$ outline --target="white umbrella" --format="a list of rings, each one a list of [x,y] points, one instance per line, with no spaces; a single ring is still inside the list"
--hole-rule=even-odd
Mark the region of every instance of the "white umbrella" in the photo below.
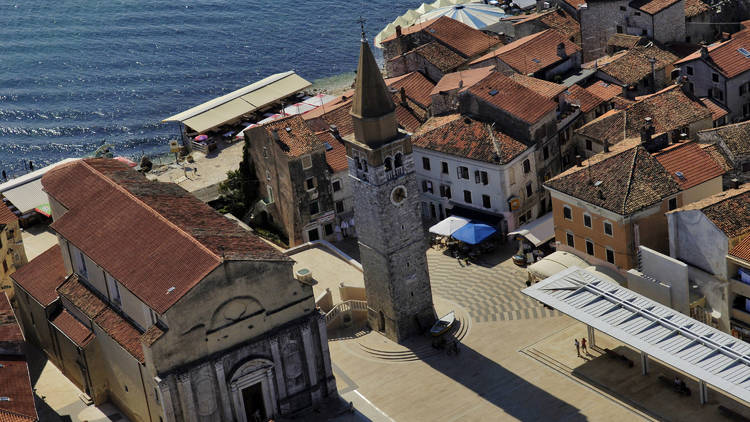
[[[453,5],[456,3],[454,3],[449,0],[436,0],[435,2],[431,3],[432,6],[436,8],[441,8],[447,6]]]
[[[456,4],[464,4],[469,3],[473,0],[438,0],[430,4],[424,3],[416,9],[410,9],[404,14],[400,16],[393,22],[389,24],[382,30],[378,33],[374,39],[374,45],[377,47],[381,47],[380,43],[384,40],[395,34],[395,28],[400,25],[403,28],[410,26],[420,19],[421,16],[440,7],[452,6]]]
[[[435,9],[436,8],[427,3],[423,3],[421,6],[416,9],[415,9],[418,13],[423,14]]]
[[[462,227],[469,223],[469,220],[465,218],[456,216],[450,216],[429,228],[429,232],[432,233],[444,236],[449,236]]]
[[[502,10],[494,6],[478,3],[474,4],[466,4],[443,7],[433,10],[421,16],[415,23],[431,20],[442,16],[446,16],[461,22],[476,29],[482,29],[488,26],[496,23],[505,16]]]

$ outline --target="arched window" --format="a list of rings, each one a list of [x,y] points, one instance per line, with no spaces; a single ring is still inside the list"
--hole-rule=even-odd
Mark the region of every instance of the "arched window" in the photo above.
[[[401,153],[397,153],[395,156],[394,161],[394,165],[396,168],[404,166],[403,165],[403,157]]]
[[[386,157],[384,161],[385,172],[386,171],[390,171],[392,170],[392,166],[391,159],[390,157]]]

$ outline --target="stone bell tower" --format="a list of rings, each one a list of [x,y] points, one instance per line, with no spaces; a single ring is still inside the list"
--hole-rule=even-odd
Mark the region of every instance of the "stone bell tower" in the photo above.
[[[419,212],[420,202],[410,139],[407,134],[399,130],[393,101],[363,33],[351,113],[355,135],[347,140],[347,155],[352,187],[361,261],[363,267],[368,311],[368,321],[372,329],[382,332],[389,338],[397,342],[430,328],[436,320],[425,252],[426,242]]]

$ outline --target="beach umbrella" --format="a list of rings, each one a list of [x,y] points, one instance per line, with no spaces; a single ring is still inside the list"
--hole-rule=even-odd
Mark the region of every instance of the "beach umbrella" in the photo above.
[[[470,222],[465,225],[456,231],[451,236],[455,239],[470,244],[475,245],[480,243],[488,237],[495,233],[496,229],[484,223]]]
[[[427,3],[423,3],[421,6],[414,10],[417,12],[421,14],[423,14],[435,9],[433,6]]]
[[[499,22],[505,15],[503,11],[497,7],[480,3],[475,3],[471,4],[459,4],[438,8],[424,14],[414,22],[417,23],[435,19],[442,16],[446,16],[463,23],[475,29],[482,29],[488,26]]]
[[[195,137],[194,140],[199,141],[204,141],[208,139],[208,136],[204,134],[200,134]]]
[[[444,236],[450,236],[459,229],[469,223],[469,220],[465,218],[456,216],[450,216],[429,228],[429,232],[432,233]]]
[[[137,163],[136,163],[131,160],[127,158],[122,156],[117,156],[119,157],[115,157],[114,159],[123,163],[129,166],[129,167],[133,167],[137,166]]]
[[[421,16],[422,14],[413,9],[409,9],[406,13],[401,16],[409,22],[413,22]]]
[[[453,5],[456,3],[453,3],[449,0],[436,0],[435,2],[431,3],[432,6],[436,8],[440,8]]]

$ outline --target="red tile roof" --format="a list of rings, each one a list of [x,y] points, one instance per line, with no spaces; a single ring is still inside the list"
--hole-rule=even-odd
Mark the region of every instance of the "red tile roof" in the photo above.
[[[732,34],[732,38],[726,41],[714,43],[708,46],[709,56],[709,65],[715,68],[728,78],[732,78],[750,69],[750,59],[738,51],[741,47],[750,51],[750,30],[746,29],[736,33]],[[700,49],[676,62],[675,65],[679,65],[687,63],[694,60],[700,60],[701,56]]]
[[[711,10],[710,6],[701,0],[684,0],[685,16],[687,18],[696,16],[702,14]]]
[[[544,13],[537,19],[544,23],[548,27],[556,30],[563,34],[570,40],[579,45],[581,42],[581,33],[580,24],[571,16],[562,9],[557,9]]]
[[[733,171],[733,168],[729,159],[722,150],[717,144],[700,144],[700,147],[710,155],[725,172]]]
[[[750,236],[748,236],[734,247],[733,249],[729,251],[729,255],[750,262]]]
[[[750,230],[750,184],[746,184],[737,189],[732,189],[724,191],[698,201],[686,205],[669,213],[676,213],[688,210],[699,210],[720,230],[730,239],[747,234]]]
[[[476,65],[496,58],[505,63],[519,73],[527,74],[536,72],[564,59],[559,56],[557,48],[560,43],[565,44],[565,51],[568,56],[579,52],[580,48],[556,30],[549,29],[519,39],[484,55],[470,62],[469,65]]]
[[[586,0],[565,0],[565,2],[574,8],[577,9],[582,5],[584,5],[586,4]]]
[[[587,113],[593,110],[603,102],[603,99],[595,95],[588,90],[577,85],[572,85],[567,90],[569,94],[568,99],[571,103],[579,105],[582,113]]]
[[[412,50],[412,52],[421,56],[427,61],[439,69],[443,73],[451,71],[455,69],[465,62],[467,58],[465,58],[439,42],[435,41],[420,46]],[[397,56],[390,60],[395,60],[400,57]]]
[[[478,68],[464,70],[456,72],[445,74],[432,90],[431,95],[439,94],[440,92],[444,92],[461,89],[463,90],[467,89],[491,74],[494,70],[494,66],[487,66]]]
[[[680,1],[678,0],[635,0],[630,3],[630,6],[641,10],[649,14],[653,15],[658,13]]]
[[[8,224],[17,221],[18,217],[12,212],[4,202],[0,201],[0,224]]]
[[[298,157],[312,152],[320,146],[314,133],[309,127],[301,115],[294,115],[288,117],[267,123],[261,126],[261,130],[265,130],[269,137],[273,137],[274,131],[278,137],[277,142],[283,151],[290,157]]]
[[[528,149],[529,147],[497,130],[490,131],[490,125],[457,114],[447,116],[433,117],[411,138],[412,144],[417,147],[456,156],[500,165],[508,163],[520,154]]]
[[[623,92],[622,87],[615,84],[608,83],[604,81],[598,80],[585,88],[590,92],[595,95],[601,98],[605,101],[609,101]]]
[[[717,138],[723,142],[722,149],[726,148],[728,153],[732,155],[737,160],[741,160],[750,154],[750,120],[744,122],[736,123],[699,131],[699,139],[705,136],[709,136]]]
[[[412,72],[407,74],[392,78],[385,79],[386,85],[397,93],[404,88],[406,96],[420,105],[421,107],[426,108],[431,105],[431,92],[436,85],[419,72]]]
[[[140,362],[144,363],[144,356],[141,341],[142,334],[138,329],[112,309],[78,279],[77,275],[73,275],[62,285],[58,289],[58,293],[70,301],[75,307],[79,309],[130,354]],[[77,337],[82,336],[83,332],[76,332]]]
[[[451,18],[442,16],[435,19],[410,26],[402,29],[402,34],[406,35],[422,31],[428,34],[459,53],[468,58],[478,54],[500,43],[500,41],[478,30]],[[395,34],[380,42],[383,44],[395,40],[396,36]]]
[[[621,82],[626,85],[636,84],[644,78],[651,76],[652,70],[650,59],[655,59],[655,70],[661,70],[678,60],[677,56],[654,45],[647,46],[637,46],[627,50],[625,54],[618,56],[605,65],[599,67],[599,71]]]
[[[719,164],[705,151],[697,144],[697,143],[691,142],[689,143],[677,144],[653,154],[666,170],[670,172],[683,189],[687,189],[705,182],[714,178],[719,177],[725,173]],[[680,173],[681,177],[677,175]]]
[[[70,209],[50,226],[118,280],[131,292],[150,307],[160,313],[164,312],[224,260],[238,260],[288,261],[288,258],[255,236],[224,217],[175,184],[150,181],[116,160],[100,159],[85,159],[57,167],[46,174],[42,179],[43,186],[49,195]]]
[[[555,99],[566,90],[565,85],[555,83],[517,73],[513,73],[510,77],[513,80],[539,94],[551,99]]]
[[[547,114],[556,110],[557,105],[554,101],[535,92],[498,72],[494,72],[470,88],[469,92],[478,98],[528,123],[534,123]]]
[[[44,307],[49,306],[57,297],[55,289],[64,282],[67,275],[63,260],[60,246],[56,244],[14,272],[10,277]]]
[[[0,422],[19,422],[36,421],[38,418],[34,400],[34,393],[32,389],[27,363],[23,357],[19,356],[0,356],[0,393],[0,397],[9,397],[10,401],[0,401]]]
[[[710,98],[704,97],[699,100],[711,111],[712,115],[712,120],[715,121],[728,114],[728,110]]]
[[[346,153],[346,147],[344,143],[338,140],[328,131],[317,132],[316,134],[321,142],[326,143],[331,146],[331,149],[326,148],[326,161],[328,165],[334,173],[348,170],[348,163]]]
[[[17,343],[21,343],[25,341],[8,298],[5,292],[0,292],[0,343],[4,342]]]
[[[64,308],[61,313],[50,321],[56,327],[72,341],[80,347],[84,347],[89,344],[91,340],[95,337],[92,331],[66,310]]]

